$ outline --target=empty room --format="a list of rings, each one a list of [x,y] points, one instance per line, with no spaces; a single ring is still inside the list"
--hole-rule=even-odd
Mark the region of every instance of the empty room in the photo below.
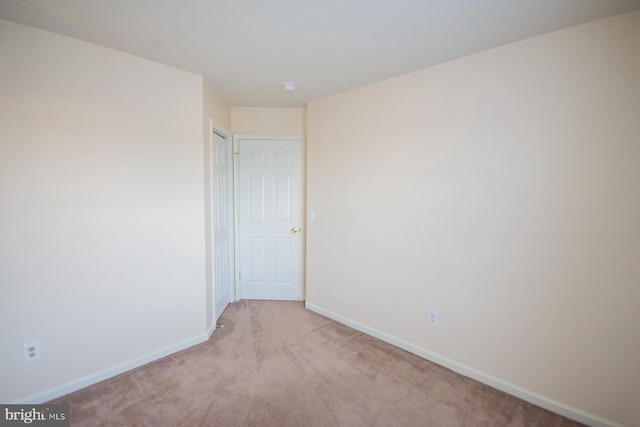
[[[640,0],[396,0],[313,1],[201,0],[0,0],[0,402],[7,426],[43,405],[66,407],[69,425],[218,425],[635,426],[640,422]]]

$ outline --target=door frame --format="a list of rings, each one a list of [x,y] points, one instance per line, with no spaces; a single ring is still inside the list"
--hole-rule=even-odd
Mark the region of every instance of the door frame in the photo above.
[[[252,134],[233,134],[233,195],[234,217],[234,275],[235,289],[233,293],[234,301],[238,301],[241,294],[240,289],[240,280],[239,276],[240,270],[240,243],[239,214],[240,210],[239,183],[239,140],[289,140],[298,141],[300,145],[300,184],[299,189],[300,217],[298,222],[301,226],[299,231],[301,239],[300,240],[298,258],[299,266],[298,281],[299,285],[298,294],[298,301],[304,301],[306,296],[306,285],[305,281],[306,275],[306,213],[306,143],[304,135],[274,135]]]
[[[210,118],[209,135],[208,175],[206,178],[208,182],[208,208],[209,214],[206,218],[207,224],[209,231],[206,236],[206,245],[209,253],[207,271],[207,287],[210,288],[210,301],[206,302],[212,306],[211,313],[207,315],[212,317],[206,321],[213,323],[209,328],[208,334],[210,337],[215,330],[217,321],[218,313],[216,313],[216,300],[215,289],[216,289],[214,265],[214,247],[215,243],[214,228],[214,214],[213,205],[214,201],[213,174],[213,134],[215,133],[225,138],[229,146],[229,153],[228,157],[229,163],[229,186],[228,190],[233,194],[228,213],[231,219],[229,229],[229,244],[232,245],[231,252],[235,254],[235,222],[233,219],[235,215],[235,211],[233,205],[235,197],[233,179],[234,175],[233,148],[233,137],[232,133],[219,123]],[[235,302],[235,275],[231,275],[229,286],[229,296],[230,302]],[[234,266],[235,260],[234,256],[229,256],[229,263],[230,261],[229,271],[234,271]]]

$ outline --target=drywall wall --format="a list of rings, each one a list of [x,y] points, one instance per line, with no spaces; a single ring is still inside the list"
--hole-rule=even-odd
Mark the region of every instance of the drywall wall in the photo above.
[[[203,141],[203,79],[199,76],[88,43],[0,20],[0,226],[0,402],[38,402],[206,339]],[[23,344],[35,340],[40,341],[41,359],[27,363],[23,360]]]
[[[247,107],[231,107],[231,131],[235,134],[286,135],[304,135],[306,132],[306,108],[269,108]]]
[[[461,368],[483,379],[596,424],[640,425],[640,309],[640,117],[640,12],[594,22],[512,44],[309,103],[307,114],[307,207],[316,211],[316,220],[307,226],[307,306],[368,330],[418,352]],[[439,326],[430,326],[426,320],[429,307],[439,311]]]
[[[207,80],[203,78],[203,103],[204,167],[205,209],[205,251],[206,273],[206,307],[207,329],[209,336],[214,331],[216,317],[214,300],[215,296],[214,283],[213,258],[213,223],[212,200],[213,196],[212,181],[212,155],[211,136],[212,126],[218,127],[218,131],[230,133],[231,125],[230,119],[231,115],[230,107],[218,92]]]
[[[205,118],[209,118],[215,120],[216,123],[225,129],[231,131],[231,108],[225,99],[220,95],[218,90],[213,85],[203,78],[203,88],[204,104]],[[208,128],[207,130],[207,136],[208,134]]]

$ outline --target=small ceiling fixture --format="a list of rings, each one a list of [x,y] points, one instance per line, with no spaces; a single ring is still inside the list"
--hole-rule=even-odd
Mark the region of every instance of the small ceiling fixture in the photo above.
[[[296,86],[296,84],[292,82],[283,82],[282,85],[282,89],[288,92],[291,92],[295,90]]]

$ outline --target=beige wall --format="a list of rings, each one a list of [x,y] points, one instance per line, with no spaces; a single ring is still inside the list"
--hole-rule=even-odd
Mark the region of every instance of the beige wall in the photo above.
[[[640,13],[633,13],[564,30],[499,48],[309,103],[308,108],[307,153],[307,208],[316,210],[316,221],[308,224],[307,306],[367,330],[476,377],[591,422],[640,425],[640,309],[640,116]],[[440,312],[440,326],[426,324],[428,307]]]
[[[203,77],[98,46],[0,20],[0,331],[0,403],[42,401],[206,339],[203,140]],[[42,359],[27,364],[23,359],[23,343],[40,340]]]
[[[234,134],[285,135],[304,135],[306,132],[306,108],[267,108],[245,107],[231,107],[231,130]]]
[[[225,99],[221,96],[216,88],[205,79],[203,79],[204,108],[205,114],[205,118],[209,118],[215,120],[216,123],[231,132],[231,109]],[[208,140],[208,128],[207,130],[207,142]],[[208,127],[208,120],[206,125]]]
[[[216,89],[203,77],[203,117],[204,177],[205,199],[205,226],[206,294],[206,310],[207,328],[209,335],[213,332],[215,325],[214,282],[213,259],[213,238],[212,183],[211,125],[222,127],[219,131],[231,132],[231,109]]]

